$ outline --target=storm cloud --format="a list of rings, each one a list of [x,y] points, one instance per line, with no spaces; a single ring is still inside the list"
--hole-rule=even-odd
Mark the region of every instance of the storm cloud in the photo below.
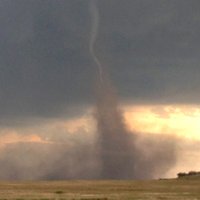
[[[88,9],[88,1],[74,0],[61,1],[57,2],[50,0],[43,1],[37,0],[24,0],[14,1],[9,0],[0,2],[0,9],[1,15],[0,22],[1,30],[0,35],[1,39],[0,46],[1,57],[0,66],[0,92],[1,120],[18,117],[59,115],[65,109],[73,105],[86,105],[94,101],[92,84],[96,73],[88,47],[91,18]],[[200,72],[198,50],[199,52],[199,39],[200,25],[199,2],[195,0],[189,1],[178,0],[174,1],[170,0],[154,0],[150,1],[144,0],[128,1],[112,0],[108,1],[102,0],[99,3],[99,14],[101,19],[98,36],[95,47],[98,54],[103,63],[109,68],[110,75],[118,89],[122,100],[138,103],[199,103],[199,76]]]

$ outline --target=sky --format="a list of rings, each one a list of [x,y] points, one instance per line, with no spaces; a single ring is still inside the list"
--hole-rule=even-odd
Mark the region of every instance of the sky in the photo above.
[[[104,104],[106,111],[102,115],[98,102],[114,102],[121,118],[114,121],[119,124],[123,121],[121,128],[124,133],[124,140],[134,141],[133,150],[123,149],[136,164],[130,163],[130,167],[149,165],[149,168],[142,168],[150,172],[142,174],[138,168],[133,174],[117,176],[117,178],[147,178],[170,177],[181,171],[199,170],[200,166],[198,162],[200,137],[199,133],[200,109],[200,60],[199,56],[200,44],[199,36],[200,30],[200,2],[196,0],[124,0],[62,0],[58,1],[50,0],[0,0],[0,109],[0,179],[54,179],[77,178],[111,178],[102,172],[102,159],[105,163],[106,153],[98,157],[100,149],[106,144],[99,142],[99,134],[106,128],[99,128],[101,117],[106,119],[110,104]],[[98,92],[98,70],[93,56],[89,48],[91,39],[91,30],[95,23],[94,16],[89,8],[92,1],[95,2],[98,19],[98,28],[93,46],[93,50],[108,78],[112,89]],[[111,158],[119,157],[112,152]],[[136,154],[142,155],[140,160]]]

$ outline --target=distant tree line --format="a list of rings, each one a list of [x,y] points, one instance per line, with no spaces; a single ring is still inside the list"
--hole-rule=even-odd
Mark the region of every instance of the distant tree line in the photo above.
[[[181,172],[177,174],[178,178],[189,176],[193,176],[200,175],[200,171],[189,171],[188,173],[182,172]]]

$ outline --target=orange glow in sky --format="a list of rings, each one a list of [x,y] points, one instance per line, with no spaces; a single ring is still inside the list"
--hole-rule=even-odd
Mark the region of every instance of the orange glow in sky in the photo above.
[[[200,140],[200,107],[196,106],[172,105],[161,105],[157,106],[153,105],[154,106],[126,106],[124,110],[124,114],[127,125],[130,130],[134,131],[151,133],[160,134],[170,134],[179,136],[184,137],[190,139]]]
[[[39,136],[34,134],[28,135],[24,135],[18,134],[14,132],[10,132],[10,133],[8,132],[7,134],[0,136],[0,147],[4,147],[4,146],[9,144],[22,142],[25,143],[23,142],[39,143],[47,143],[47,141],[45,141],[40,137]]]
[[[183,138],[195,140],[200,140],[200,108],[197,106],[169,105],[152,105],[146,106],[140,105],[138,106],[132,105],[128,106],[123,106],[122,108],[126,124],[128,129],[133,132],[140,133],[170,134],[176,136],[180,136]],[[0,147],[10,143],[25,142],[52,143],[51,136],[56,134],[60,134],[64,137],[72,133],[76,138],[76,133],[78,137],[83,136],[86,140],[85,133],[91,133],[91,137],[96,132],[95,128],[96,124],[94,120],[92,112],[90,116],[90,114],[73,119],[61,120],[50,121],[37,127],[33,127],[18,129],[5,129],[0,130],[1,133],[0,138]]]

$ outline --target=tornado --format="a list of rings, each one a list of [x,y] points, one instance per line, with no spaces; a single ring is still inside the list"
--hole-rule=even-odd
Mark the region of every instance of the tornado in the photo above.
[[[96,89],[96,99],[95,118],[97,122],[98,142],[99,147],[100,151],[99,155],[101,162],[101,172],[100,177],[104,179],[112,179],[131,178],[133,174],[134,167],[133,166],[133,147],[131,144],[131,140],[125,126],[123,115],[119,107],[117,97],[114,86],[112,85],[108,75],[102,65],[100,61],[95,53],[95,42],[97,38],[98,34],[99,22],[99,14],[97,5],[98,1],[94,0],[90,0],[89,8],[91,16],[91,30],[89,46],[90,52],[96,66],[98,70],[99,78],[100,83],[96,85],[98,85]]]
[[[98,8],[98,0],[89,0],[89,9],[91,16],[91,27],[89,45],[90,54],[98,71],[98,75],[96,87],[95,119],[97,126],[97,144],[99,151],[98,157],[99,156],[101,167],[99,178],[102,179],[132,179],[153,178],[158,173],[165,173],[175,162],[175,154],[173,142],[168,143],[168,139],[164,139],[159,142],[159,138],[145,136],[144,138],[139,134],[129,132],[126,126],[122,111],[119,104],[116,90],[108,74],[105,65],[104,68],[95,52],[95,44],[98,34],[100,18]]]

